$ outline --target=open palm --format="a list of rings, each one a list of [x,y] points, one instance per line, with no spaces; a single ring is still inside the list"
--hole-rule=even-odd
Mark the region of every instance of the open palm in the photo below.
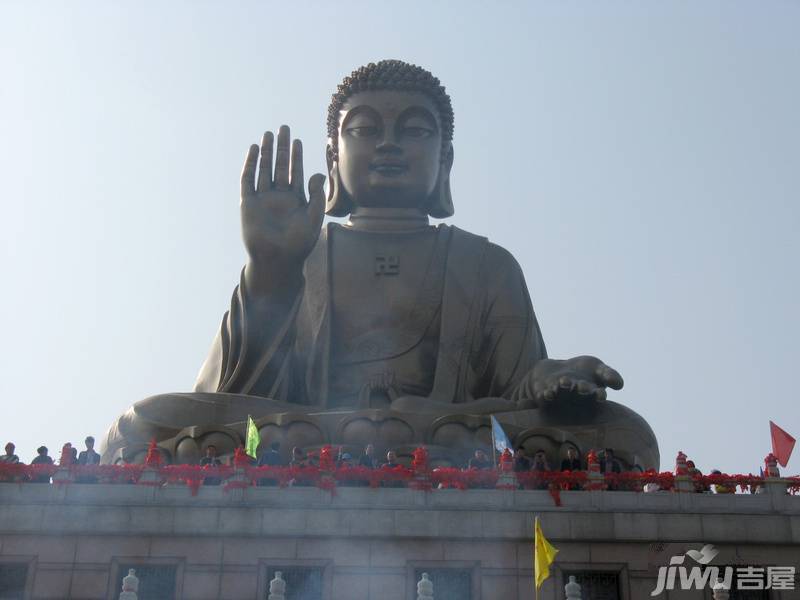
[[[241,181],[241,214],[243,238],[251,263],[257,265],[260,271],[277,274],[290,272],[305,260],[318,238],[324,214],[324,195],[323,191],[324,175],[316,174],[311,177],[308,185],[309,197],[307,202],[304,187],[302,143],[295,139],[290,148],[290,128],[284,125],[280,128],[274,154],[275,158],[273,171],[273,133],[268,131],[264,134],[260,148],[255,144],[250,147],[244,164]]]

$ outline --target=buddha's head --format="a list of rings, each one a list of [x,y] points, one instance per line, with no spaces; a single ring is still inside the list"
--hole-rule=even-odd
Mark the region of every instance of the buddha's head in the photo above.
[[[417,208],[434,217],[443,218],[454,214],[449,181],[453,158],[453,113],[450,99],[437,78],[422,68],[398,60],[386,60],[361,67],[344,79],[333,96],[328,112],[328,138],[327,157],[329,176],[329,194],[326,212],[333,216],[345,216],[358,207]]]

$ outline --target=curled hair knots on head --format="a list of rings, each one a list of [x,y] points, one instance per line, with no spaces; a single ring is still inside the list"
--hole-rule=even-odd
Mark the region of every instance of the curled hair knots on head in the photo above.
[[[437,106],[441,123],[443,150],[452,141],[454,128],[454,116],[450,98],[438,79],[428,71],[418,66],[398,60],[383,60],[377,63],[370,63],[354,71],[337,86],[337,91],[333,95],[328,109],[327,122],[327,132],[331,143],[334,160],[338,159],[338,139],[339,113],[344,102],[355,93],[363,91],[391,90],[419,92],[428,96]]]

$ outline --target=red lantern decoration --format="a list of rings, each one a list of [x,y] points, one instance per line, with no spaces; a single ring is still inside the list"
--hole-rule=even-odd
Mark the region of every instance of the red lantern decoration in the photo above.
[[[242,447],[237,447],[234,451],[234,466],[236,467],[243,468],[249,466],[251,462],[250,457],[247,455]]]
[[[687,455],[681,451],[679,451],[676,458],[675,475],[681,476],[688,475]]]
[[[424,447],[417,447],[412,454],[412,467],[415,472],[422,473],[429,471],[429,461],[427,449]]]
[[[599,473],[600,469],[599,462],[597,455],[594,449],[590,449],[587,455],[587,470],[590,472],[594,472]]]
[[[71,443],[65,443],[62,448],[59,462],[60,466],[68,466],[72,464],[72,447]]]
[[[502,472],[508,473],[513,471],[513,457],[511,452],[509,448],[505,448],[503,452],[500,457],[500,468]]]
[[[335,462],[332,455],[332,447],[329,445],[324,445],[320,451],[319,456],[319,470],[324,471],[330,472],[335,470]]]
[[[145,460],[145,466],[153,468],[157,468],[161,465],[162,461],[162,457],[157,447],[156,441],[153,439],[149,444]]]

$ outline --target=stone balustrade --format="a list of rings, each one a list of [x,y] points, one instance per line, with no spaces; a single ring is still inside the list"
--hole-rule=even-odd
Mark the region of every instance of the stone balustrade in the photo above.
[[[581,586],[577,582],[575,576],[570,576],[569,581],[565,586],[566,600],[582,600],[581,593]]]
[[[23,561],[30,565],[30,598],[75,598],[101,600],[119,596],[122,566],[171,564],[175,570],[177,597],[187,600],[215,597],[237,600],[268,596],[274,571],[295,568],[319,568],[327,598],[334,600],[406,600],[420,581],[420,573],[442,568],[470,569],[474,574],[472,598],[520,600],[532,598],[532,535],[534,514],[539,513],[547,536],[559,550],[553,575],[543,586],[540,600],[563,600],[567,582],[561,572],[600,568],[619,573],[628,598],[649,598],[659,566],[668,565],[671,556],[711,543],[721,552],[716,564],[793,565],[800,542],[800,497],[783,494],[710,494],[658,492],[561,491],[561,507],[555,506],[548,490],[439,490],[432,492],[403,488],[338,488],[335,494],[313,487],[286,488],[251,487],[226,491],[219,486],[201,487],[195,495],[183,485],[153,486],[90,484],[55,485],[1,484],[0,493],[0,562]],[[792,598],[776,594],[775,600]]]

